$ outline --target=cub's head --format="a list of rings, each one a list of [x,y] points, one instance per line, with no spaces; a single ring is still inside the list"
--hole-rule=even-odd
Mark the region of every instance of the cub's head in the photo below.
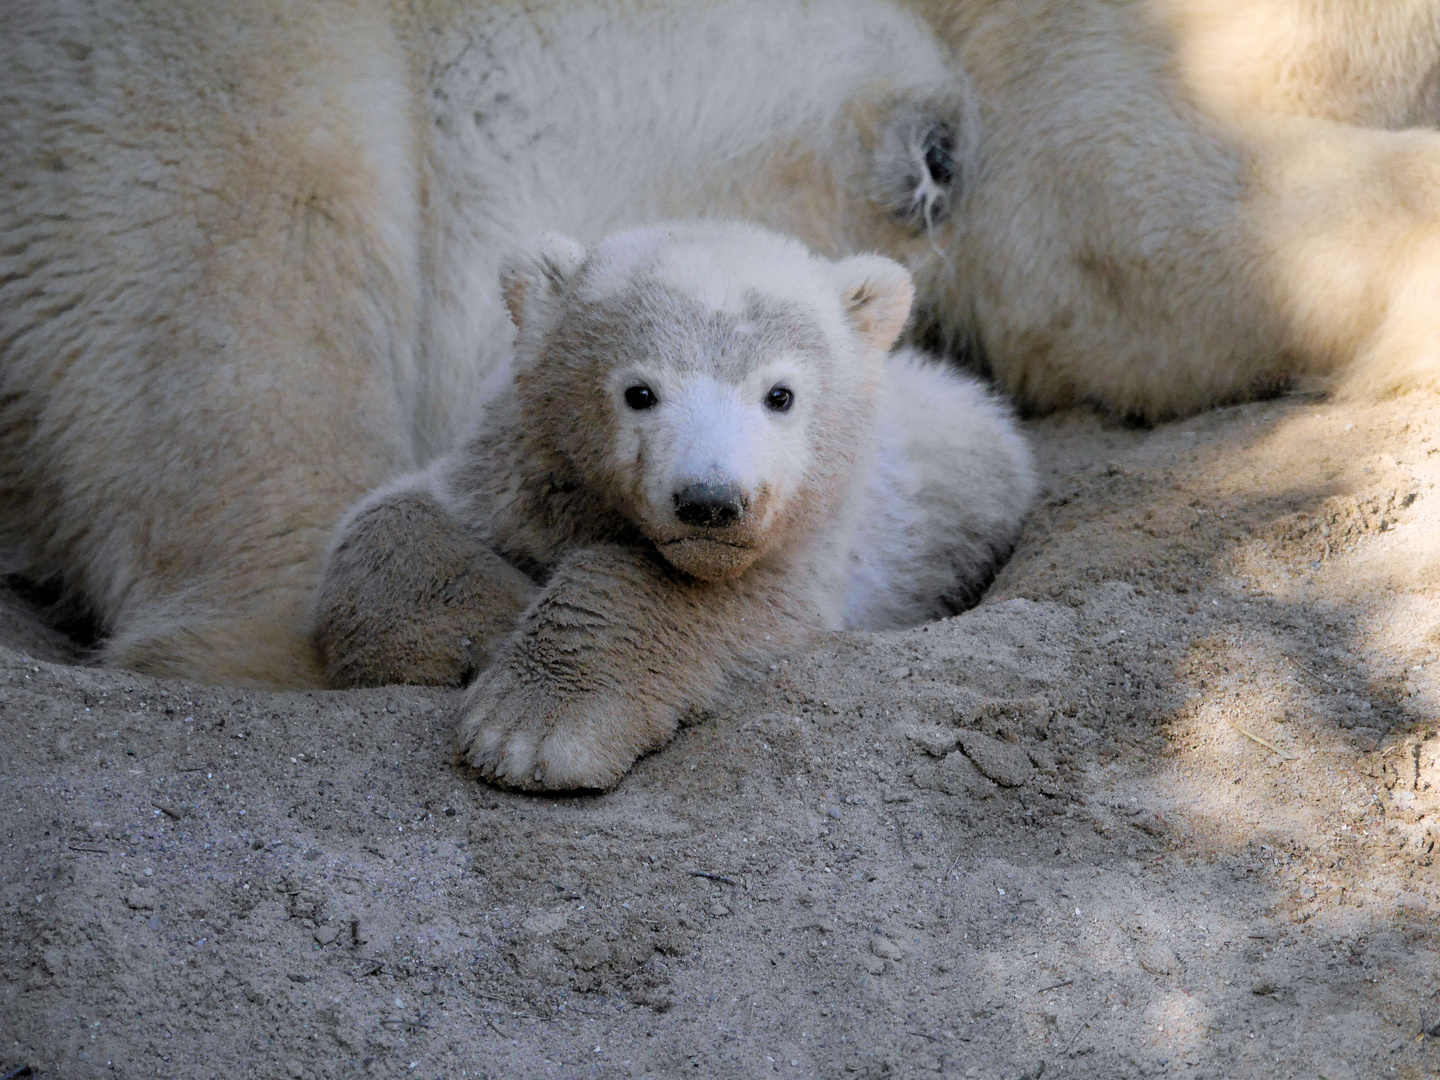
[[[583,488],[645,535],[673,566],[700,579],[716,580],[738,574],[760,557],[821,526],[840,506],[868,449],[874,402],[887,351],[903,328],[914,292],[910,276],[899,264],[875,255],[831,261],[816,257],[795,240],[745,224],[697,222],[660,225],[612,236],[589,250],[569,239],[546,233],[506,260],[501,269],[504,298],[518,329],[515,384],[527,430],[544,433],[535,449],[544,458],[548,484]]]

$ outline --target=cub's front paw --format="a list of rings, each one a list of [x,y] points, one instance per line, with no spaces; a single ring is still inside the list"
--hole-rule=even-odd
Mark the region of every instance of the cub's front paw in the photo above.
[[[585,789],[602,790],[613,787],[639,756],[666,743],[674,732],[674,718],[658,714],[654,705],[608,692],[559,686],[549,678],[501,664],[482,675],[468,693],[459,723],[459,753],[463,762],[478,770],[486,780],[501,786],[529,790]]]

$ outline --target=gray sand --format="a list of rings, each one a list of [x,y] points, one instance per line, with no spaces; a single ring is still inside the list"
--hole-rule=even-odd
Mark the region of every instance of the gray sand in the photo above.
[[[945,1077],[1421,1078],[1440,1071],[1434,844],[1440,833],[1440,624],[1439,402],[1424,397],[1364,408],[1296,396],[1137,432],[1077,413],[1030,424],[1048,489],[1019,552],[975,612],[910,632],[826,638],[695,722],[606,796],[531,798],[489,789],[452,766],[453,693],[413,689],[275,694],[165,682],[87,666],[15,595],[0,597],[0,1076],[25,1063],[41,1077]]]

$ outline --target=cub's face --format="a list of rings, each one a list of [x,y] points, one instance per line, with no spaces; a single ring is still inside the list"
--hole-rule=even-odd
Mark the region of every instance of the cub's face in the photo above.
[[[823,451],[822,425],[838,410],[828,407],[841,395],[855,397],[824,336],[801,312],[768,297],[737,297],[738,310],[708,309],[688,295],[649,280],[629,289],[621,308],[630,315],[624,359],[604,372],[610,429],[608,469],[634,520],[672,565],[699,578],[714,579],[742,571],[775,540],[775,526],[814,480],[817,454]],[[864,427],[865,411],[853,407],[852,425]]]
[[[867,448],[875,394],[888,348],[904,323],[911,296],[909,275],[895,263],[874,256],[833,263],[814,257],[795,241],[750,226],[688,222],[616,235],[588,252],[569,241],[547,236],[504,267],[506,299],[521,331],[517,349],[518,384],[526,399],[527,422],[553,426],[552,448],[584,485],[629,519],[676,569],[706,581],[731,577],[836,511]]]

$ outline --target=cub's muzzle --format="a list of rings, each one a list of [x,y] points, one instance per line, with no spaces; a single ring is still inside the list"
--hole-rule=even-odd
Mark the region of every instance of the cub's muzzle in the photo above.
[[[716,581],[733,577],[745,570],[763,551],[763,538],[758,531],[764,521],[768,492],[763,486],[753,497],[740,483],[711,472],[708,479],[686,478],[678,481],[678,489],[672,493],[674,520],[658,524],[649,534],[662,555],[676,568],[698,579]]]
[[[739,523],[748,509],[748,500],[740,486],[733,482],[691,482],[673,495],[677,520],[686,525],[699,528],[726,528]]]

